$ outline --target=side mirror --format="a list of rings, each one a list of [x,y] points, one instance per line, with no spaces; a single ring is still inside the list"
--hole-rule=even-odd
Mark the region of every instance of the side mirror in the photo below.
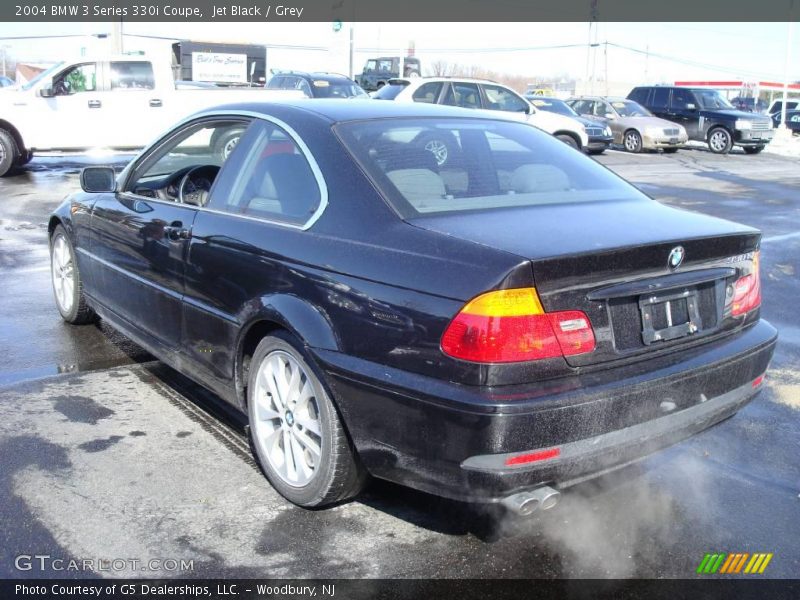
[[[536,110],[532,104],[528,103],[526,108],[525,110],[525,114],[530,115],[536,114]]]
[[[83,190],[89,193],[110,193],[116,191],[116,173],[112,167],[98,166],[96,167],[87,167],[82,170],[80,176],[80,183]]]
[[[49,98],[55,95],[53,91],[51,83],[47,83],[39,89],[37,95],[44,98]]]

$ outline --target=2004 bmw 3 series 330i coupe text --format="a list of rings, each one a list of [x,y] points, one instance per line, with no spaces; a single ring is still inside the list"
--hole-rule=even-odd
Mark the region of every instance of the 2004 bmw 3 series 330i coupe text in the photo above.
[[[730,417],[758,392],[776,344],[776,331],[760,317],[759,232],[748,227],[663,206],[581,154],[532,126],[485,113],[449,107],[321,100],[223,107],[188,119],[142,152],[117,178],[109,167],[89,167],[80,175],[84,191],[66,198],[49,222],[54,292],[60,313],[70,323],[85,323],[99,316],[163,360],[248,414],[254,451],[269,480],[288,500],[304,506],[321,506],[356,495],[368,474],[459,500],[501,502],[521,513],[555,504],[560,487],[646,455]],[[455,153],[442,169],[429,150],[431,140],[444,140]],[[238,140],[226,154],[215,152],[221,138]]]

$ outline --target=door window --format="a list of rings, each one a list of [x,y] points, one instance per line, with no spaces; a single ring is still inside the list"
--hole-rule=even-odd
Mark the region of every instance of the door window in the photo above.
[[[123,62],[111,62],[111,90],[125,90],[129,89],[144,90],[150,90],[154,89],[154,76],[152,64],[148,61],[127,61]]]
[[[239,119],[207,120],[187,126],[143,159],[126,185],[126,190],[142,196],[178,202],[189,193],[202,191],[207,193],[196,197],[201,201],[192,203],[203,205],[220,169],[232,153],[248,126],[248,121]]]
[[[487,103],[486,109],[516,112],[526,112],[529,107],[528,103],[510,90],[501,86],[489,85],[484,84],[483,87],[486,97]]]
[[[589,100],[577,100],[572,104],[572,108],[579,114],[584,115],[593,114],[594,102]]]
[[[278,126],[260,120],[248,134],[249,140],[245,159],[235,177],[229,193],[217,194],[210,201],[209,208],[234,214],[252,216],[302,226],[307,225],[323,204],[323,188],[304,152],[289,134]]]
[[[481,104],[479,90],[477,84],[469,83],[458,83],[452,82],[443,103],[449,105],[470,108],[481,108]]]
[[[86,64],[77,65],[61,73],[54,79],[53,86],[53,91],[55,95],[68,95],[85,92],[92,92],[97,90],[97,67],[96,63],[84,63]]]
[[[693,94],[690,90],[678,88],[674,88],[672,96],[672,108],[680,110],[687,110],[690,104],[697,105]]]
[[[439,97],[443,84],[442,82],[428,82],[419,87],[413,94],[413,100],[417,102],[430,103],[436,103]]]

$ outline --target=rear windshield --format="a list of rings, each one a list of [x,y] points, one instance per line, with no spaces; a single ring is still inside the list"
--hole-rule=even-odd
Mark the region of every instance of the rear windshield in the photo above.
[[[380,119],[342,123],[335,130],[349,151],[371,177],[388,201],[403,218],[439,213],[452,213],[554,204],[614,200],[641,200],[647,198],[625,181],[562,142],[532,126],[520,122],[480,119],[419,118],[415,119]]]
[[[366,91],[365,93],[361,87],[352,82],[348,81],[311,80],[312,85],[314,89],[314,97],[319,98],[346,98],[367,97]]]
[[[610,103],[620,116],[625,117],[633,117],[652,116],[652,114],[645,108],[633,101],[629,100],[615,100]]]
[[[397,96],[410,82],[405,81],[400,82],[395,82],[389,83],[383,86],[371,95],[375,99],[394,100]]]

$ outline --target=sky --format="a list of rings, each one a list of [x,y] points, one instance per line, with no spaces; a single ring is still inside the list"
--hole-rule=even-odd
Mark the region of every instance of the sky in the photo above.
[[[424,65],[437,61],[481,66],[500,73],[547,77],[566,76],[582,80],[593,73],[594,80],[604,79],[607,71],[609,81],[634,81],[642,83],[663,83],[689,79],[734,79],[783,81],[790,24],[784,23],[599,23],[590,31],[589,23],[354,23],[355,67],[358,72],[368,56],[397,53],[413,42]],[[348,71],[347,41],[350,24],[345,23],[341,32],[334,33],[330,23],[195,23],[180,25],[180,39],[286,45],[299,48],[279,48],[268,50],[268,68]],[[1,23],[0,42],[10,56],[25,61],[52,61],[79,54],[83,47],[90,53],[102,53],[107,42],[90,36],[111,31],[111,23]],[[123,23],[125,51],[140,50],[168,53],[169,42],[132,37],[136,35],[175,36],[176,23]],[[800,80],[800,28],[795,28],[790,60],[790,81]],[[10,39],[25,36],[53,36],[57,35],[84,36],[54,40]],[[588,49],[589,38],[601,46]]]

